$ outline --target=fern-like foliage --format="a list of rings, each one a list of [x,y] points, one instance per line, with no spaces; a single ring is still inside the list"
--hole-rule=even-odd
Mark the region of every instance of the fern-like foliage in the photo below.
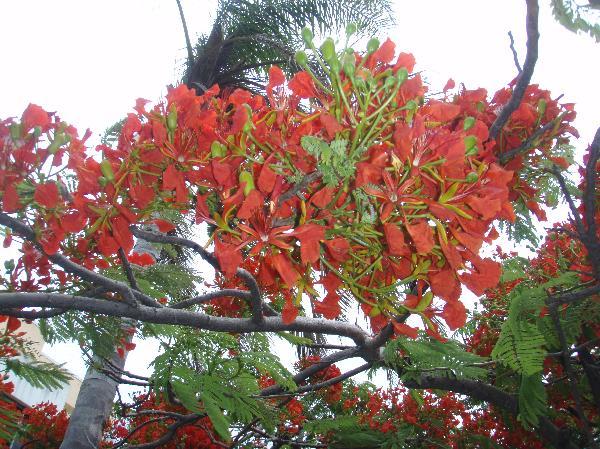
[[[23,379],[34,387],[42,389],[55,390],[62,388],[71,378],[70,374],[60,366],[55,364],[33,359],[25,358],[10,358],[4,361],[6,370]]]
[[[542,379],[543,364],[549,349],[556,349],[560,347],[554,326],[548,316],[541,314],[549,290],[572,288],[578,284],[577,274],[567,272],[540,285],[524,281],[511,291],[508,317],[502,326],[499,338],[492,352],[492,358],[507,368],[520,375],[519,400],[519,418],[525,426],[535,426],[540,418],[546,411],[546,394]],[[567,310],[568,323],[563,320],[562,325],[570,339],[574,339],[579,333],[581,326],[581,310],[579,304]]]
[[[526,428],[537,426],[540,416],[547,414],[547,409],[546,400],[547,402],[546,391],[542,379],[542,373],[538,372],[534,375],[522,375],[519,393],[519,419]]]
[[[590,1],[588,5],[580,5],[573,0],[551,0],[552,12],[556,20],[562,25],[569,30],[576,33],[580,31],[587,33],[597,41],[595,42],[600,42],[600,25],[598,22],[600,14],[600,6],[597,1]]]
[[[463,378],[479,379],[486,377],[487,371],[484,367],[478,366],[487,359],[466,351],[456,342],[451,340],[442,343],[434,339],[420,340],[414,340],[400,337],[386,344],[383,355],[386,363],[402,373],[402,378],[415,378],[425,372],[433,372],[437,375],[442,375]]]

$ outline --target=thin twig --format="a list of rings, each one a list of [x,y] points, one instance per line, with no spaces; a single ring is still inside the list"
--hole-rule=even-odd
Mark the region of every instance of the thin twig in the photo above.
[[[197,243],[184,238],[174,236],[170,236],[160,233],[142,230],[132,226],[130,229],[134,236],[138,237],[150,242],[157,243],[167,243],[176,244],[191,249],[197,253],[217,271],[221,271],[219,263],[216,257],[210,253]],[[250,294],[251,305],[253,316],[253,321],[260,324],[264,319],[263,312],[263,308],[260,289],[255,277],[245,269],[238,268],[236,274],[244,283],[248,287]]]
[[[181,20],[185,38],[188,57],[188,69],[192,67],[194,63],[194,56],[193,49],[190,38],[184,13],[180,0],[176,0]]]
[[[537,139],[543,135],[547,131],[555,126],[557,120],[554,120],[549,122],[545,125],[537,129],[529,138],[525,140],[522,144],[515,148],[500,154],[499,159],[500,163],[505,164],[513,158],[521,153],[525,152],[532,148]]]
[[[223,289],[217,291],[209,292],[199,296],[192,298],[173,304],[170,308],[176,309],[180,309],[187,308],[191,306],[207,302],[213,300],[217,298],[228,297],[233,297],[240,298],[246,300],[251,299],[251,293],[248,291],[233,289]]]
[[[510,47],[513,57],[514,62],[519,74],[522,72],[522,68],[519,61],[518,57],[517,52],[514,46],[514,39],[511,31],[508,31],[508,35],[510,40]]]

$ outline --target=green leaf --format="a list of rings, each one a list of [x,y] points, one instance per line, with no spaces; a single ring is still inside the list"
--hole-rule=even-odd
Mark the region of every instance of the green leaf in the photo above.
[[[487,370],[481,367],[472,366],[488,360],[470,352],[467,352],[452,340],[442,343],[434,339],[422,340],[414,340],[403,337],[399,337],[386,345],[383,355],[385,362],[402,371],[404,379],[418,377],[422,372],[435,370],[436,374],[464,378],[484,378],[487,374]],[[406,353],[406,357],[400,355]]]
[[[529,376],[522,376],[519,392],[519,413],[518,420],[527,428],[532,428],[538,425],[539,417],[543,416],[547,413],[546,396],[546,391],[542,379],[542,372],[537,373]]]
[[[24,360],[16,358],[11,358],[4,361],[7,370],[22,378],[35,388],[45,388],[53,391],[61,388],[71,380],[71,375],[60,366],[55,364],[36,360]]]
[[[229,429],[230,422],[217,404],[214,397],[210,394],[203,393],[201,396],[204,407],[212,423],[214,428],[220,437],[226,440],[230,440],[231,436]]]
[[[302,148],[306,150],[310,154],[316,158],[320,158],[321,154],[329,149],[329,145],[323,140],[317,137],[313,136],[303,136],[301,139],[301,144]]]

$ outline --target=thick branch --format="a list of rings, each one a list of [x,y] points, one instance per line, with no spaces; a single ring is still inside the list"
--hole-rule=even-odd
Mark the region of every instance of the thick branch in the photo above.
[[[512,113],[518,108],[533,74],[538,55],[538,42],[539,38],[538,23],[539,8],[537,0],[526,0],[527,8],[526,26],[527,36],[527,51],[523,69],[519,76],[511,97],[493,123],[490,128],[489,135],[491,139],[496,139]]]
[[[342,336],[350,338],[358,345],[364,344],[368,338],[368,334],[358,326],[347,323],[317,318],[298,317],[294,322],[285,324],[280,317],[266,317],[259,323],[252,319],[242,318],[217,317],[192,311],[167,308],[159,309],[142,305],[134,307],[124,303],[79,296],[75,296],[53,293],[0,293],[0,309],[2,314],[12,315],[12,309],[24,307],[44,307],[83,311],[93,313],[132,319],[150,323],[178,325],[221,332],[245,333],[254,332],[277,332],[281,331],[314,332]]]
[[[466,395],[477,400],[483,401],[500,407],[514,415],[518,415],[518,401],[514,396],[504,392],[496,387],[477,381],[465,379],[458,379],[446,377],[439,377],[423,375],[416,380],[405,381],[405,385],[410,388],[431,389],[436,389],[453,392]],[[558,449],[578,449],[578,447],[558,428],[546,417],[540,417],[539,429],[542,437]]]

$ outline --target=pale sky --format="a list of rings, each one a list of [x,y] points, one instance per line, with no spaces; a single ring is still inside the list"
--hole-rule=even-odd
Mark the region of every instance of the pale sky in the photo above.
[[[130,112],[138,97],[156,101],[166,92],[165,86],[178,80],[185,55],[184,40],[175,0],[0,0],[0,41],[2,45],[2,62],[0,72],[0,119],[20,115],[30,101],[50,111],[57,111],[61,118],[83,131],[88,127],[97,135]],[[449,77],[470,89],[484,87],[491,93],[508,83],[516,74],[506,32],[512,30],[521,62],[525,59],[525,0],[398,0],[396,8],[397,27],[379,36],[382,40],[389,36],[397,45],[397,51],[413,52],[417,61],[416,70],[422,70],[436,90],[440,90]],[[572,34],[552,20],[548,0],[541,2],[539,59],[532,81],[550,90],[554,97],[564,93],[563,101],[576,103],[577,119],[575,124],[582,138],[574,143],[580,151],[588,145],[600,123],[598,81],[600,77],[600,46],[587,36]],[[181,0],[192,36],[210,30],[216,1]],[[84,371],[78,356],[63,346],[53,349],[51,355],[81,376]],[[128,369],[139,371],[155,353],[145,350],[135,350],[128,360]]]

